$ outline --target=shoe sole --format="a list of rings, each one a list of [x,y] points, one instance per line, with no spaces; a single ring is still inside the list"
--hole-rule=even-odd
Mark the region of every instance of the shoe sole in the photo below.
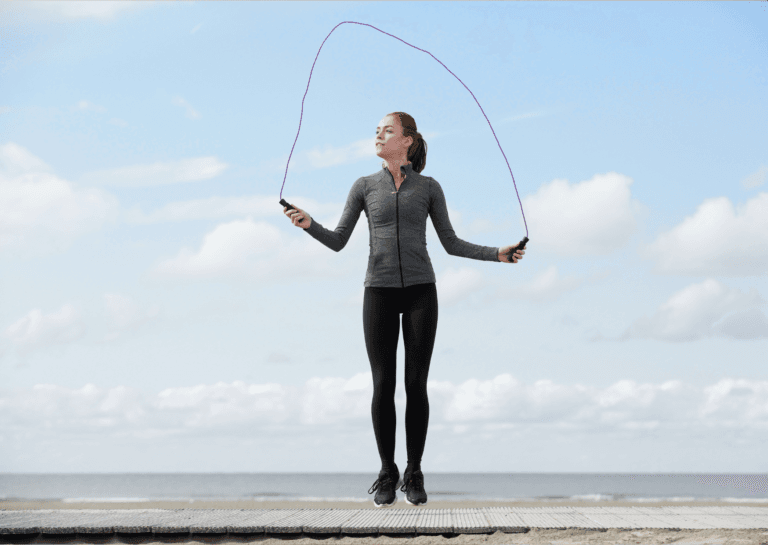
[[[397,496],[395,496],[394,501],[393,499],[392,503],[386,504],[377,504],[374,499],[374,503],[375,507],[380,508],[389,507],[394,506],[397,502]]]

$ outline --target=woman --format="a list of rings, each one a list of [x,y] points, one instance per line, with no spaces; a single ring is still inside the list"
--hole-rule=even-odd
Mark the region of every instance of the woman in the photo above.
[[[376,153],[383,161],[381,171],[358,179],[353,185],[337,228],[332,232],[316,222],[303,209],[283,210],[293,223],[333,250],[339,252],[347,243],[363,210],[368,219],[371,250],[364,284],[363,325],[366,346],[373,377],[372,421],[383,468],[369,492],[379,489],[374,499],[375,507],[392,506],[398,501],[395,489],[400,483],[410,505],[425,505],[427,501],[420,464],[426,439],[429,411],[427,392],[427,379],[437,328],[438,304],[434,272],[426,249],[426,219],[429,214],[442,244],[449,254],[479,260],[509,262],[508,254],[516,264],[525,252],[521,250],[509,254],[518,245],[499,248],[475,245],[458,238],[452,228],[441,186],[433,178],[420,175],[426,164],[427,146],[411,116],[401,111],[384,116],[376,130]],[[408,464],[402,481],[394,460],[396,419],[394,397],[396,382],[396,353],[399,337],[401,313],[405,348],[405,379],[407,402],[405,418]]]

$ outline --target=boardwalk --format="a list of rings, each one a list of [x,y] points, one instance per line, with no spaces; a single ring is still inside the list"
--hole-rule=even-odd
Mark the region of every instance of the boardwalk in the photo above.
[[[597,530],[611,528],[634,529],[662,528],[669,529],[768,529],[768,507],[504,507],[445,509],[273,509],[251,510],[179,509],[144,509],[0,510],[0,535],[6,538],[17,535],[135,534],[261,534],[265,535],[318,534],[346,536],[383,535],[489,534],[498,531],[509,533],[526,532],[532,528],[555,529],[579,528]]]

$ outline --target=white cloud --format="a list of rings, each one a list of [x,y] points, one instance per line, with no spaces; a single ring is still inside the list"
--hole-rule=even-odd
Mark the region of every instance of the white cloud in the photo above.
[[[483,275],[478,269],[468,266],[464,266],[457,269],[450,267],[441,273],[436,280],[436,287],[439,293],[439,304],[442,306],[450,306],[481,290],[486,284]]]
[[[689,342],[708,337],[727,337],[741,340],[768,338],[768,318],[756,308],[767,303],[753,287],[748,294],[728,287],[713,279],[708,279],[697,284],[693,284],[675,293],[650,317],[644,317],[636,321],[620,336],[618,340],[649,338],[671,342]]]
[[[185,99],[179,96],[177,96],[172,99],[172,102],[174,105],[182,107],[186,109],[185,116],[190,119],[199,119],[201,116]]]
[[[76,107],[78,110],[85,111],[91,111],[101,113],[108,111],[105,107],[98,105],[92,103],[86,100],[80,100]]]
[[[15,177],[23,174],[35,172],[51,172],[52,168],[43,161],[21,146],[12,142],[10,142],[4,145],[0,145],[0,175],[7,177]]]
[[[189,33],[193,34],[197,32],[203,25],[204,24],[200,23],[199,24],[192,28],[191,32]]]
[[[508,279],[503,277],[496,281],[492,294],[487,297],[486,302],[489,303],[496,299],[504,299],[525,300],[533,302],[549,302],[557,299],[566,293],[571,292],[588,283],[595,283],[609,276],[609,271],[602,271],[594,274],[590,277],[584,278],[579,278],[571,276],[566,277],[562,276],[555,265],[551,265],[534,276],[530,281],[510,283]],[[530,259],[530,251],[526,250],[522,263],[526,263],[525,259]],[[506,264],[505,267],[514,267],[518,264],[510,265]]]
[[[762,165],[756,172],[752,173],[743,179],[741,183],[745,189],[752,189],[764,185],[768,179],[768,166]]]
[[[79,389],[43,383],[29,388],[0,389],[0,439],[7,449],[6,466],[19,472],[84,471],[178,471],[180,463],[185,471],[350,471],[374,471],[378,458],[370,417],[372,383],[369,371],[349,377],[314,377],[298,385],[238,381],[168,387],[160,392],[87,384]],[[605,387],[563,384],[541,379],[527,385],[506,372],[488,380],[429,381],[430,417],[425,462],[436,471],[560,471],[727,472],[734,464],[758,472],[768,423],[768,381],[725,378],[704,387],[675,380],[659,383],[640,383],[624,379]],[[394,395],[399,416],[405,408],[407,395],[400,380]],[[398,425],[398,458],[405,453],[405,431]],[[571,457],[569,449],[581,453]]]
[[[86,327],[80,311],[73,304],[64,304],[60,310],[45,314],[39,309],[33,309],[5,329],[2,336],[8,339],[21,355],[25,355],[33,351],[53,345],[64,345],[80,339],[85,335]],[[151,305],[147,308],[142,307],[124,295],[113,293],[105,293],[103,299],[103,314],[106,319],[103,323],[108,329],[103,341],[113,341],[125,333],[136,330],[158,317],[160,310],[157,305]]]
[[[159,274],[210,278],[217,276],[244,272],[249,257],[261,255],[278,250],[281,239],[280,231],[270,224],[262,222],[257,223],[250,218],[219,225],[204,237],[200,249],[196,252],[184,249],[174,258],[163,261],[156,270]]]
[[[104,303],[105,313],[108,319],[109,325],[111,331],[104,337],[107,342],[117,338],[125,331],[135,330],[157,317],[160,310],[157,305],[152,305],[147,309],[143,309],[129,298],[123,295],[115,293],[106,293],[104,296]]]
[[[595,175],[589,180],[572,185],[566,180],[557,179],[541,187],[535,195],[525,198],[523,206],[530,231],[535,234],[537,248],[569,257],[603,255],[611,253],[625,246],[637,229],[638,217],[642,211],[641,205],[631,198],[630,186],[634,183],[630,177],[613,172]]]
[[[304,436],[319,427],[324,429],[367,430],[370,426],[370,405],[373,387],[370,373],[360,373],[348,379],[333,377],[313,377],[298,388],[275,383],[249,384],[242,381],[167,388],[156,394],[141,393],[127,387],[99,388],[92,384],[76,389],[42,383],[28,389],[0,392],[0,416],[7,431],[35,430],[46,420],[57,433],[68,434],[74,431],[145,438],[181,434],[215,434],[250,433]],[[490,429],[519,428],[598,432],[621,431],[639,435],[648,429],[688,430],[690,434],[703,430],[711,434],[713,429],[764,430],[768,422],[768,381],[725,378],[710,386],[696,387],[677,380],[656,384],[639,384],[631,380],[621,380],[605,388],[558,384],[546,379],[526,384],[505,373],[488,380],[469,379],[459,384],[442,381],[429,381],[430,407],[430,429],[452,429],[454,435],[466,433],[478,435]],[[405,393],[401,386],[396,392],[397,402],[405,402]]]
[[[658,236],[655,242],[646,246],[643,251],[646,258],[656,261],[655,272],[671,274],[692,275],[741,276],[764,276],[768,271],[768,193],[760,193],[736,209],[728,198],[720,197],[705,200],[692,216],[686,217],[681,224]]]
[[[749,380],[725,378],[713,385],[703,388],[704,399],[698,410],[698,414],[703,417],[709,417],[716,416],[737,425],[739,420],[746,417],[747,420],[763,419],[768,411],[768,396],[765,389],[765,383],[757,383]]]
[[[344,164],[354,163],[360,160],[369,158],[376,157],[375,138],[373,137],[359,140],[345,146],[338,148],[329,145],[325,145],[322,150],[318,148],[314,148],[306,153],[306,158],[311,168],[318,169]]]
[[[45,314],[39,309],[34,309],[5,329],[4,334],[13,344],[20,354],[26,354],[35,350],[57,344],[67,344],[82,337],[85,332],[85,327],[78,310],[72,304],[65,304],[60,310]]]
[[[0,3],[0,21],[7,14],[12,14],[25,20],[53,22],[64,22],[80,20],[111,21],[116,19],[119,15],[151,7],[152,2],[118,1],[101,1],[47,1]]]
[[[85,233],[99,229],[107,221],[112,221],[117,215],[118,203],[114,197],[98,189],[77,189],[70,183],[57,177],[45,163],[17,144],[10,143],[0,146],[0,252],[12,252],[18,256],[38,255],[53,251],[61,251],[69,247],[73,239]]]
[[[243,216],[252,214],[260,217],[269,216],[274,216],[278,213],[282,213],[282,209],[274,197],[250,196],[252,197],[213,197],[192,200],[172,202],[148,214],[142,213],[139,209],[135,208],[125,212],[125,221],[130,223],[147,224],[162,222],[187,221],[193,220],[226,218],[234,216]]]
[[[261,283],[293,281],[297,278],[311,279],[336,278],[349,274],[351,261],[361,261],[367,246],[367,232],[363,233],[359,221],[341,259],[335,253],[305,233],[290,225],[294,236],[288,236],[270,223],[255,221],[250,217],[221,224],[205,235],[198,250],[183,249],[174,257],[162,260],[149,274],[158,279],[169,278],[227,278]],[[333,217],[326,224],[335,224]]]
[[[124,212],[123,218],[127,223],[146,224],[165,222],[188,221],[204,219],[222,219],[247,216],[262,218],[274,218],[281,217],[284,224],[290,225],[289,220],[284,216],[282,207],[274,195],[265,196],[255,195],[238,197],[220,197],[216,196],[206,198],[172,202],[147,214],[137,208],[133,208]],[[299,203],[312,217],[338,213],[344,207],[344,203],[322,203],[311,198],[298,195],[291,198],[292,202]]]
[[[81,180],[84,183],[128,187],[141,187],[172,184],[199,181],[213,178],[221,174],[229,166],[213,156],[207,157],[189,158],[176,161],[158,162],[151,164],[137,165],[93,172],[84,175]]]

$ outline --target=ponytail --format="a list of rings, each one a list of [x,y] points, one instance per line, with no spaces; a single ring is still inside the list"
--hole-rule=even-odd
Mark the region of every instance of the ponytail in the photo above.
[[[418,132],[415,120],[409,114],[402,112],[395,112],[388,115],[398,115],[403,131],[403,137],[413,137],[413,143],[409,148],[407,154],[407,160],[411,162],[413,170],[419,173],[424,170],[426,165],[427,149],[427,145],[422,135]]]

